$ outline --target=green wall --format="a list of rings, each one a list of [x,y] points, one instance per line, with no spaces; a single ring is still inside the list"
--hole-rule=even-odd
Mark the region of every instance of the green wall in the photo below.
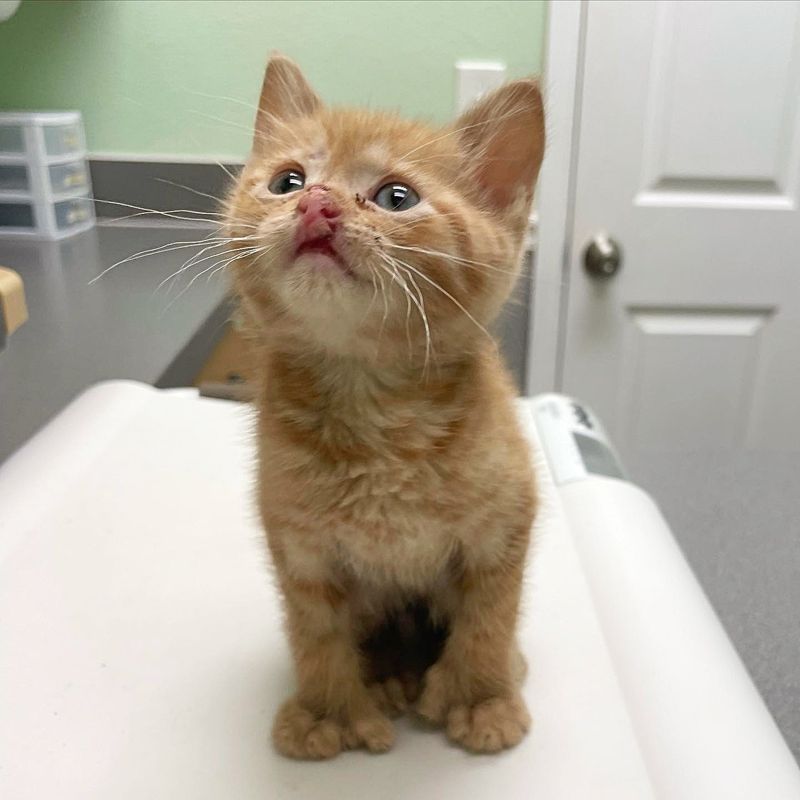
[[[275,48],[297,59],[322,96],[328,101],[399,109],[405,113],[439,121],[450,117],[455,98],[455,61],[460,58],[503,60],[512,76],[538,72],[541,62],[545,17],[545,0],[394,1],[234,0],[24,0],[15,17],[0,26],[0,108],[77,108],[83,112],[91,152],[96,154],[204,158],[241,158],[247,151],[252,117],[268,52]]]

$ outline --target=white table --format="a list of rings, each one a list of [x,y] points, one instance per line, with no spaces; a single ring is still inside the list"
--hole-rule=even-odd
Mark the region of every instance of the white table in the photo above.
[[[192,390],[159,391],[139,384],[120,382],[99,385],[85,393],[0,469],[0,798],[246,799],[250,798],[534,798],[538,800],[689,800],[798,800],[800,773],[648,497],[626,482],[600,478],[555,487],[543,457],[537,463],[545,499],[526,588],[522,642],[532,668],[524,691],[534,716],[534,730],[518,748],[498,756],[471,756],[448,744],[443,735],[400,720],[396,748],[383,757],[351,752],[325,763],[298,763],[276,756],[268,742],[272,714],[292,686],[290,664],[251,494],[253,464],[250,411],[245,406],[198,398]],[[531,403],[520,403],[521,419],[535,440]]]

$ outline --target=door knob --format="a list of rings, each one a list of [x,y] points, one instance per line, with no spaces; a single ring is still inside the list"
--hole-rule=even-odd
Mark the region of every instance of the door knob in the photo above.
[[[621,265],[621,250],[617,242],[605,233],[599,233],[593,238],[584,251],[583,260],[585,269],[592,277],[601,278],[609,278],[617,273]]]

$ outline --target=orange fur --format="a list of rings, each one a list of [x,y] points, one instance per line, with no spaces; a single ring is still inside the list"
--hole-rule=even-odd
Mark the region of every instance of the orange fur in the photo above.
[[[418,694],[417,713],[444,727],[451,739],[474,751],[494,751],[518,743],[530,721],[519,691],[520,668],[515,636],[521,580],[536,502],[528,454],[513,413],[513,390],[486,329],[510,292],[519,269],[523,235],[543,148],[541,97],[533,81],[517,81],[490,95],[449,128],[438,130],[388,114],[324,108],[293,63],[278,55],[270,61],[261,97],[253,153],[228,201],[227,226],[243,253],[233,264],[234,280],[259,358],[259,504],[286,609],[287,630],[296,668],[298,693],[279,710],[272,733],[278,750],[293,757],[326,758],[353,746],[381,752],[391,747],[394,733],[386,712],[401,709]],[[342,211],[340,248],[352,275],[320,270],[293,255],[292,243],[301,191],[275,196],[266,188],[274,175],[289,166],[303,169],[309,183],[323,183]],[[428,630],[448,632],[419,686],[404,650],[424,646],[418,609],[426,608]],[[418,191],[421,204],[397,214],[379,207],[368,198],[387,180],[402,180]],[[379,654],[380,669],[371,662],[368,640],[383,648],[390,638],[395,649]],[[392,637],[378,634],[389,625]]]

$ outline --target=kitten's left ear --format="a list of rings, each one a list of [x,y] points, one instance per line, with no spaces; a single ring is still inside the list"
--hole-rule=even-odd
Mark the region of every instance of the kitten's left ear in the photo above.
[[[509,82],[482,98],[454,123],[467,160],[466,166],[477,185],[480,196],[492,209],[505,212],[518,203],[526,206],[530,201],[543,157],[545,137],[543,105],[538,83],[531,78]]]
[[[306,80],[298,66],[290,58],[278,53],[273,53],[268,63],[262,87],[255,127],[254,150],[259,150],[263,145],[276,125],[299,117],[310,116],[322,107],[322,102]]]

